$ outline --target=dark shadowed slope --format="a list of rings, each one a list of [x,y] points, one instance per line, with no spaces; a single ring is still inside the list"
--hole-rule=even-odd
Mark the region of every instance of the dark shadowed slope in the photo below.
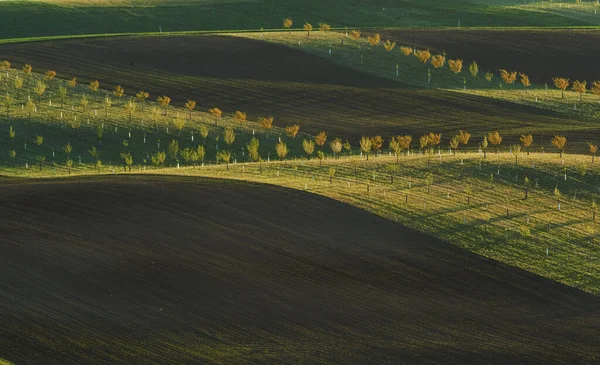
[[[140,177],[121,177],[0,185],[0,356],[18,364],[239,364],[262,363],[285,364],[553,364],[598,363],[600,299],[550,281],[474,255],[336,201],[302,192],[269,186],[219,180]]]
[[[215,36],[176,36],[172,37],[130,37],[0,45],[0,58],[10,58],[15,66],[28,62],[39,72],[54,68],[63,79],[77,76],[81,83],[99,79],[102,88],[111,89],[118,84],[124,86],[127,94],[134,95],[140,88],[149,91],[153,101],[159,94],[172,96],[174,105],[182,106],[188,98],[198,101],[199,111],[218,106],[229,116],[237,110],[247,111],[250,121],[260,116],[273,115],[278,126],[300,123],[303,132],[316,133],[324,129],[331,135],[348,138],[355,146],[362,134],[382,134],[385,138],[402,133],[416,134],[434,131],[449,134],[465,128],[478,137],[492,130],[498,130],[506,136],[513,138],[536,129],[540,137],[563,131],[571,140],[587,140],[590,128],[597,128],[596,124],[568,119],[565,115],[493,100],[486,98],[430,89],[419,90],[405,87],[399,83],[374,77],[315,56],[275,44],[231,37]]]
[[[528,29],[500,30],[487,29],[483,30],[425,30],[404,30],[382,31],[382,38],[397,40],[400,44],[415,45],[429,48],[436,52],[446,51],[450,57],[463,58],[469,63],[474,60],[478,62],[483,71],[491,70],[497,75],[500,68],[527,73],[533,81],[543,84],[547,82],[552,87],[552,77],[561,77],[590,81],[600,79],[600,69],[597,65],[597,60],[600,55],[600,48],[596,46],[600,40],[600,30],[549,29],[537,30]]]

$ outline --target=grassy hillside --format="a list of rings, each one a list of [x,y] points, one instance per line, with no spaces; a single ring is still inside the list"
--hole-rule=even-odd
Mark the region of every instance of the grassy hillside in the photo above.
[[[104,1],[100,2],[61,0],[39,1],[17,1],[0,1],[0,33],[2,38],[13,38],[58,35],[127,32],[149,32],[158,31],[160,25],[163,31],[243,29],[280,28],[283,17],[295,18],[298,28],[305,20],[315,24],[325,21],[335,27],[430,26],[454,27],[460,19],[463,26],[565,26],[598,24],[599,20],[593,17],[578,18],[570,13],[547,11],[543,8],[524,8],[504,5],[514,5],[515,1],[461,1],[421,0],[398,1],[378,0],[366,2],[355,0],[337,0],[324,2],[313,0],[299,2],[288,0],[233,0],[195,0],[162,2],[154,1]],[[348,9],[361,9],[358,11],[348,11]]]
[[[598,338],[592,334],[600,323],[598,298],[470,253],[339,202],[308,193],[264,185],[212,179],[131,176],[87,178],[39,182],[14,181],[0,186],[2,240],[0,244],[1,301],[0,354],[18,364],[43,363],[50,364],[123,364],[137,362],[164,364],[236,364],[259,363],[388,364],[426,362],[500,364],[508,361],[538,364],[567,362],[592,363],[597,360]]]
[[[579,141],[582,151],[590,131],[596,130],[598,124],[592,120],[573,118],[564,114],[480,97],[427,88],[425,69],[412,57],[403,56],[396,50],[403,82],[382,78],[393,76],[395,61],[383,51],[372,53],[365,49],[365,64],[360,66],[360,53],[355,42],[346,42],[343,53],[336,49],[330,60],[323,60],[327,55],[328,42],[316,32],[308,43],[305,36],[281,34],[255,35],[256,40],[214,36],[142,37],[47,42],[38,44],[2,45],[0,49],[17,67],[26,62],[32,64],[35,70],[56,69],[60,77],[69,78],[76,75],[82,83],[98,79],[103,87],[109,89],[120,83],[131,96],[141,89],[149,91],[154,101],[157,95],[168,94],[179,107],[189,98],[198,101],[198,109],[204,111],[216,105],[230,115],[236,110],[247,110],[250,121],[264,115],[274,115],[277,127],[299,123],[303,131],[314,134],[324,129],[331,135],[349,138],[355,146],[362,134],[382,134],[387,137],[400,133],[418,134],[431,131],[453,133],[462,128],[467,128],[479,138],[492,129],[498,129],[515,142],[521,133],[538,132],[547,140],[556,132],[566,133],[574,142]],[[299,51],[263,41],[293,43],[297,40],[303,42]],[[442,85],[457,85],[458,78],[447,71]],[[379,72],[379,79],[345,66],[341,67],[334,62],[356,67],[368,72]],[[433,73],[434,86],[438,85],[437,73]],[[407,83],[414,83],[421,88],[407,87]],[[389,65],[390,70],[383,70],[381,65]],[[162,57],[147,57],[154,53]],[[330,34],[337,39],[342,35]]]

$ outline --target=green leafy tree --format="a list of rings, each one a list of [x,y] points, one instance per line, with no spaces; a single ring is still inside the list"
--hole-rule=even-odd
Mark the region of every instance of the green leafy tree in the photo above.
[[[36,109],[35,105],[31,99],[28,99],[25,105],[25,109],[28,114],[28,119],[31,120],[32,113],[36,110]]]
[[[158,152],[157,152],[151,156],[151,160],[153,164],[155,167],[156,168],[163,165],[166,159],[166,155],[165,152],[160,151]]]
[[[63,150],[67,156],[67,158],[69,158],[72,152],[72,146],[69,141],[68,143],[63,146]]]
[[[179,153],[179,144],[177,140],[173,139],[172,139],[168,147],[167,151],[170,158],[176,163],[179,162],[177,158]]]
[[[58,91],[61,104],[61,109],[63,109],[64,103],[66,99],[68,92],[67,88],[63,86],[60,86]]]
[[[14,99],[12,96],[7,93],[6,93],[2,99],[2,104],[5,109],[6,113],[7,120],[10,120],[10,109],[13,103]]]
[[[278,155],[279,159],[283,161],[286,157],[289,152],[289,150],[285,142],[278,142],[275,147],[277,155]]]
[[[232,127],[226,127],[223,134],[223,138],[225,142],[228,146],[231,146],[235,140],[236,136],[236,134]]]
[[[131,167],[133,163],[133,158],[131,153],[129,152],[124,152],[120,154],[120,156],[124,163],[124,171],[128,171],[127,170],[131,171]]]
[[[201,161],[202,165],[204,162],[205,154],[205,150],[204,146],[200,145],[198,145],[196,151],[197,157],[198,155],[198,160]]]
[[[360,146],[361,152],[362,152],[366,155],[366,159],[368,162],[369,153],[371,152],[372,146],[372,139],[368,137],[362,136],[362,137],[360,141]]]
[[[67,158],[65,162],[65,167],[67,168],[68,172],[68,174],[71,174],[71,170],[73,165],[73,160],[69,158]]]
[[[259,148],[259,144],[260,146],[258,139],[257,139],[253,137],[247,145],[246,147],[248,152],[249,160],[252,162],[258,162],[260,161]]]
[[[38,96],[38,103],[41,103],[41,99],[47,89],[47,84],[40,80],[38,80],[33,90]]]
[[[309,161],[315,150],[315,144],[312,140],[304,139],[302,144],[304,152],[305,152],[308,157]]]
[[[129,124],[131,124],[133,115],[135,112],[137,105],[134,99],[132,98],[125,104],[125,108],[128,114],[129,120]]]
[[[13,165],[16,165],[16,150],[12,149],[14,150],[9,150],[9,155],[12,159],[13,161]]]
[[[182,150],[181,149],[180,154],[181,158],[183,159],[186,166],[188,166],[193,156],[194,152],[193,150],[189,148],[186,148]]]
[[[229,169],[229,165],[231,158],[231,152],[226,150],[222,150],[217,153],[217,159],[222,162],[226,164],[226,168],[227,170]]]

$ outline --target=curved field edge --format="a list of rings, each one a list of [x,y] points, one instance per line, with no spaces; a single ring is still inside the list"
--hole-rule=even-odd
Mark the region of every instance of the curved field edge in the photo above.
[[[526,272],[481,257],[335,200],[275,186],[229,180],[174,176],[136,176],[130,175],[35,181],[1,185],[2,265],[2,320],[0,350],[4,356],[18,363],[72,364],[122,364],[142,361],[162,364],[315,363],[335,364],[462,363],[501,364],[507,361],[533,364],[565,361],[591,363],[597,358],[598,338],[593,335],[599,321],[598,298]],[[58,217],[65,225],[55,224]]]

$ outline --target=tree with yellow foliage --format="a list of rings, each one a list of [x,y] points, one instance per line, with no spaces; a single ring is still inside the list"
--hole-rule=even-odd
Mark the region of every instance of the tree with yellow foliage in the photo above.
[[[319,23],[319,28],[320,32],[324,33],[325,34],[325,38],[328,39],[328,33],[331,29],[331,28],[330,24],[326,23]]]
[[[157,98],[157,101],[158,103],[163,109],[164,116],[167,116],[167,109],[169,106],[171,102],[171,98],[168,96],[162,95]]]
[[[307,37],[310,37],[310,34],[313,28],[313,27],[310,23],[306,22],[303,27],[303,30],[307,32]]]
[[[528,156],[530,153],[530,146],[531,146],[533,142],[533,138],[531,134],[520,135],[520,140],[524,148],[525,146],[527,153]]]
[[[268,139],[269,133],[269,132],[272,128],[273,127],[274,117],[270,116],[268,117],[259,117],[258,120],[259,124],[265,129],[267,137]]]
[[[325,144],[327,139],[327,135],[325,131],[322,131],[318,133],[314,138],[316,145],[320,147],[324,145]]]
[[[488,71],[489,72],[486,72],[485,76],[484,76],[487,81],[491,83],[492,79],[493,79],[494,75],[493,73]]]
[[[74,88],[77,84],[77,79],[78,78],[74,77],[73,78],[67,81],[67,85],[72,88]]]
[[[0,71],[6,71],[10,70],[11,66],[11,63],[7,60],[2,60],[4,61],[0,62]]]
[[[570,80],[567,78],[557,77],[552,79],[556,88],[560,90],[561,90],[561,99],[564,99],[564,91],[568,88],[570,84]]]
[[[498,71],[500,72],[500,78],[503,80],[506,85],[510,85],[514,83],[516,80],[517,76],[517,72],[515,71],[510,72],[506,70],[502,69]]]
[[[527,90],[531,85],[530,79],[529,79],[528,75],[527,75],[523,73],[519,73],[520,81],[524,88]]]
[[[450,69],[453,73],[457,74],[462,72],[463,64],[463,60],[461,59],[458,59],[454,60],[449,60],[448,63]]]
[[[188,108],[189,114],[189,118],[188,118],[191,122],[192,117],[192,113],[196,106],[196,102],[192,100],[188,100],[184,105],[187,110]]]
[[[412,54],[412,48],[407,46],[404,46],[400,47],[401,54],[402,53],[406,56],[408,56]]]
[[[221,118],[222,114],[222,110],[216,107],[209,109],[209,113],[215,118],[215,125],[218,125],[218,119]]]
[[[496,146],[496,154],[500,153],[499,152],[500,147],[499,147],[502,142],[502,137],[497,130],[493,132],[489,132],[487,137],[487,141],[491,144],[495,146]]]
[[[342,151],[343,145],[342,141],[340,138],[336,138],[331,142],[330,143],[330,147],[334,155],[334,158],[338,158],[339,157],[339,153]]]
[[[469,71],[472,77],[476,78],[479,72],[479,67],[477,63],[478,62],[473,61],[470,65],[469,67]]]
[[[293,25],[293,19],[289,18],[285,18],[283,21],[283,26],[286,30],[287,28],[289,33],[291,36],[291,28]]]
[[[466,148],[470,139],[471,135],[471,134],[465,131],[461,130],[460,129],[458,136],[459,142],[465,146],[465,155],[467,151]]]
[[[587,92],[587,81],[581,81],[577,80],[572,83],[572,90],[578,93],[579,93],[580,99],[580,103],[582,100],[582,95]]]
[[[361,152],[364,153],[366,156],[366,160],[368,161],[369,154],[372,148],[372,139],[368,137],[362,136],[360,142],[359,141]]]
[[[99,89],[100,84],[98,80],[95,80],[90,82],[88,88],[89,88],[91,92],[97,92]]]
[[[391,52],[395,47],[396,46],[396,42],[393,42],[389,40],[386,40],[383,44],[384,48],[387,52]]]
[[[237,120],[240,125],[240,129],[242,128],[244,124],[247,120],[247,114],[244,112],[240,111],[236,111],[234,115],[234,119]]]
[[[361,37],[361,32],[358,30],[354,30],[350,32],[350,36],[354,39],[357,40]]]
[[[592,163],[596,162],[595,161],[595,155],[597,154],[598,150],[598,145],[592,144],[593,143],[588,143],[589,149],[589,151],[592,156]]]
[[[141,90],[136,94],[136,98],[139,102],[142,107],[142,112],[144,109],[144,101],[149,97],[149,93],[144,91],[145,90]]]
[[[381,40],[380,34],[377,33],[369,36],[368,37],[368,42],[369,42],[371,46],[376,46],[380,44]]]
[[[56,71],[52,70],[47,70],[45,73],[45,78],[48,82],[49,81],[53,80],[56,76],[57,75]]]
[[[591,93],[597,96],[600,96],[600,81],[594,81],[592,84],[590,91],[593,92]]]
[[[300,127],[298,124],[296,124],[294,125],[286,126],[285,128],[285,132],[288,137],[293,139],[294,138],[296,137],[299,131]]]
[[[560,150],[560,158],[564,157],[563,156],[563,153],[567,143],[567,138],[564,136],[560,135],[556,135],[552,138],[551,142],[552,146],[553,146]]]
[[[113,94],[117,99],[118,102],[120,99],[124,94],[124,89],[122,86],[118,85],[114,88]]]
[[[419,60],[422,64],[424,64],[431,58],[431,54],[429,50],[417,50],[414,54]]]
[[[431,59],[431,63],[434,67],[435,68],[442,68],[445,64],[446,60],[445,56],[438,54],[439,55],[434,55]]]

